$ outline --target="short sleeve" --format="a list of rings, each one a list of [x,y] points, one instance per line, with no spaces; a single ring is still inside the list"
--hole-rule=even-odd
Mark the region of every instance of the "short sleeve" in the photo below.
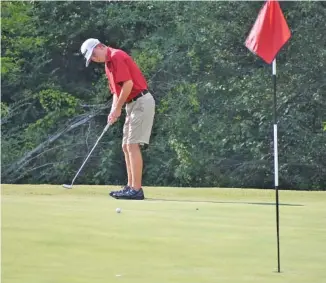
[[[124,82],[132,79],[126,60],[124,57],[117,56],[115,59],[114,78],[115,81],[118,85],[118,83],[122,83]]]

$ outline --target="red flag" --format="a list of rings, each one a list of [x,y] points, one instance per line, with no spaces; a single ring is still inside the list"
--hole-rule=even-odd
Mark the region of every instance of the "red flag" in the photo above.
[[[291,35],[291,33],[285,19],[279,4],[278,1],[272,0],[268,0],[260,11],[255,23],[249,35],[246,40],[245,44],[248,49],[255,54],[262,58],[266,63],[270,64],[274,59],[281,48],[287,42]]]

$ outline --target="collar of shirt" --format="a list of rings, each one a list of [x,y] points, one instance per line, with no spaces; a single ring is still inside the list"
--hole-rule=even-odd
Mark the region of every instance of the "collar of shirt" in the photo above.
[[[107,50],[106,61],[105,63],[109,71],[112,72],[112,62],[111,58],[112,58],[111,56],[112,52],[112,48],[108,47]]]
[[[112,50],[109,46],[107,49],[106,62],[106,63],[111,62],[111,56]]]

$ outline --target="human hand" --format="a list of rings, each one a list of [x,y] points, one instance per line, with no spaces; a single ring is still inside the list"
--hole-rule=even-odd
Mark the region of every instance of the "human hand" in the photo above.
[[[108,123],[111,124],[115,123],[121,115],[121,108],[116,108],[112,109],[112,110],[108,116]]]

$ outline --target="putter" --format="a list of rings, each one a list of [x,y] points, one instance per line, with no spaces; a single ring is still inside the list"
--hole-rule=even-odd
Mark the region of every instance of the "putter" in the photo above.
[[[67,189],[72,189],[73,185],[74,182],[77,177],[85,164],[93,151],[104,134],[108,129],[110,125],[111,124],[107,124],[102,133],[98,139],[90,152],[86,158],[78,171],[72,181],[70,185],[68,184],[63,184],[63,187]]]

